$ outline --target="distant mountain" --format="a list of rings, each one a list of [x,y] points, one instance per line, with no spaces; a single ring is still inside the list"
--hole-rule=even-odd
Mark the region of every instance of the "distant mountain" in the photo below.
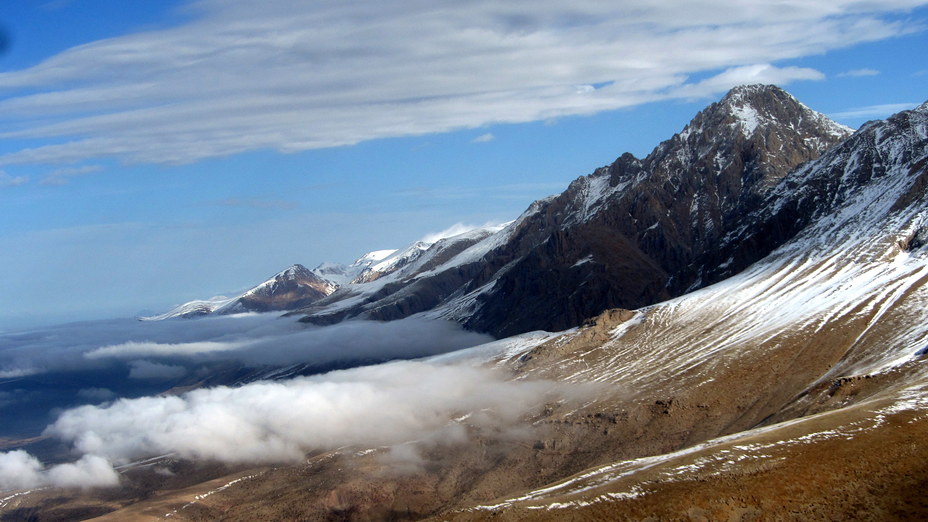
[[[751,259],[738,257],[724,268],[705,266],[723,238],[733,230],[746,226],[745,219],[790,171],[848,137],[853,131],[806,107],[779,87],[754,85],[736,88],[698,114],[680,133],[665,141],[643,160],[626,153],[611,164],[573,182],[564,193],[533,203],[525,213],[504,229],[468,247],[424,275],[398,270],[379,286],[338,293],[303,310],[308,322],[329,323],[351,316],[391,320],[426,311],[463,322],[469,329],[505,336],[540,329],[555,331],[581,324],[583,320],[611,307],[637,308],[697,289],[745,268]],[[771,236],[763,249],[769,252],[787,237]]]
[[[188,318],[206,315],[219,315],[249,312],[263,312],[288,310],[307,305],[331,294],[338,286],[322,278],[300,264],[294,264],[265,281],[241,294],[234,297],[216,297],[206,300],[197,300],[182,304],[163,314],[141,318],[145,320],[161,320],[175,318]]]
[[[141,318],[145,320],[157,320],[250,312],[289,311],[300,309],[322,300],[342,288],[335,300],[356,294],[358,290],[369,291],[374,287],[368,284],[403,270],[404,275],[411,269],[423,271],[439,265],[461,251],[500,230],[500,225],[473,229],[449,238],[443,238],[431,243],[418,241],[401,250],[389,249],[368,252],[349,265],[325,262],[310,270],[299,264],[295,264],[262,283],[241,294],[231,297],[221,296],[184,303],[163,314]]]

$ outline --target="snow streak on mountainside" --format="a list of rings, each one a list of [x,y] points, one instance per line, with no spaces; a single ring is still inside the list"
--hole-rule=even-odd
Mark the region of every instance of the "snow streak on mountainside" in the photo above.
[[[370,270],[371,266],[379,263],[395,254],[398,250],[378,250],[365,254],[349,265],[342,265],[331,263],[323,263],[312,270],[320,277],[329,281],[338,286],[343,286],[353,282],[364,273]]]
[[[781,89],[771,86],[747,86],[737,88],[696,116],[682,132],[660,145],[643,161],[627,153],[611,164],[573,182],[563,194],[537,202],[505,229],[423,273],[395,279],[390,283],[337,294],[304,310],[310,322],[329,323],[353,316],[391,320],[422,312],[458,320],[471,329],[503,336],[539,329],[554,331],[574,326],[609,307],[634,308],[657,302],[713,282],[712,269],[698,264],[729,232],[744,224],[744,218],[789,171],[847,137],[852,131],[807,108]],[[734,273],[748,266],[733,260],[729,267]],[[770,243],[768,251],[780,244]]]

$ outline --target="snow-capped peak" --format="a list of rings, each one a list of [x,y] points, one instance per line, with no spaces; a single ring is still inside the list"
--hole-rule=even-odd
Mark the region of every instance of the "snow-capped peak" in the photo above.
[[[294,264],[277,274],[275,277],[281,277],[291,279],[298,277],[305,276],[311,273],[307,268],[300,264]]]
[[[711,105],[686,126],[678,137],[684,141],[688,141],[690,137],[703,135],[707,129],[712,129],[714,134],[721,130],[718,125],[723,124],[749,138],[760,128],[818,129],[835,138],[841,139],[853,133],[853,129],[840,124],[804,105],[789,93],[774,85],[742,85],[732,89],[718,102]]]
[[[262,283],[245,292],[242,296],[250,296],[262,293],[273,293],[281,284],[295,282],[299,283],[314,284],[321,287],[325,293],[330,293],[335,290],[335,285],[330,285],[331,289],[326,288],[327,281],[323,280],[316,274],[300,264],[294,264]]]

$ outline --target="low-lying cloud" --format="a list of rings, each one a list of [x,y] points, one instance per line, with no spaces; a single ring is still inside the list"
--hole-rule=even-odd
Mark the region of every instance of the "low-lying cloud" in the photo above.
[[[131,358],[143,356],[184,356],[189,357],[219,351],[233,350],[242,345],[235,343],[207,342],[177,343],[162,343],[130,341],[122,344],[104,346],[90,351],[85,354],[86,358],[92,359],[107,358]]]
[[[26,440],[44,433],[73,446],[79,458],[74,462],[47,467],[29,453],[16,451],[0,454],[0,490],[51,485],[70,487],[104,486],[118,483],[114,466],[147,456],[171,453],[186,458],[239,462],[276,462],[297,460],[309,449],[339,447],[347,444],[388,445],[453,433],[448,421],[455,413],[490,410],[493,418],[508,424],[549,396],[552,383],[511,383],[490,372],[457,362],[453,365],[408,361],[482,344],[493,338],[466,331],[453,322],[411,318],[393,322],[349,321],[330,326],[310,326],[271,313],[150,322],[130,320],[83,322],[0,335],[0,416],[16,420],[0,426],[0,437]],[[408,360],[283,381],[254,380],[392,361]],[[174,387],[202,386],[205,378],[211,386],[180,395],[162,395]]]
[[[0,491],[50,486],[73,488],[84,488],[113,486],[118,484],[119,476],[110,463],[101,457],[90,455],[83,456],[75,462],[62,464],[46,468],[33,456],[22,450],[16,450],[9,452],[0,452]]]
[[[402,361],[277,382],[258,382],[235,388],[223,386],[196,390],[181,395],[122,399],[100,406],[83,406],[66,411],[44,432],[70,444],[81,457],[75,462],[45,469],[36,459],[23,451],[0,453],[0,489],[29,488],[44,485],[80,487],[115,485],[118,480],[113,466],[156,455],[169,454],[188,459],[203,459],[231,463],[276,463],[299,462],[308,451],[348,446],[369,447],[397,446],[415,440],[439,439],[463,440],[467,437],[459,422],[479,425],[484,423],[502,427],[521,424],[524,416],[537,411],[547,402],[579,397],[577,388],[549,381],[507,380],[497,372],[460,362],[450,364],[416,361]],[[413,459],[408,448],[396,447],[387,455],[408,465]]]
[[[282,318],[273,313],[165,321],[137,321],[127,319],[76,323],[20,332],[0,334],[0,378],[15,378],[40,374],[94,370],[121,365],[127,367],[133,361],[145,360],[166,365],[179,365],[191,368],[197,365],[232,361],[252,367],[301,364],[322,365],[345,362],[380,362],[393,359],[407,359],[428,356],[477,345],[492,340],[489,336],[466,331],[453,322],[410,318],[393,322],[349,321],[324,327],[301,324],[291,318]]]
[[[580,387],[546,381],[508,380],[505,374],[478,366],[500,347],[493,343],[467,353],[434,356],[487,343],[491,337],[466,331],[454,322],[413,318],[390,322],[348,321],[330,326],[311,326],[272,313],[149,322],[120,320],[78,323],[0,335],[0,372],[9,377],[0,380],[0,416],[16,421],[0,426],[0,437],[25,440],[42,434],[73,448],[74,462],[46,466],[34,455],[21,450],[0,453],[0,490],[53,486],[72,487],[111,486],[120,483],[116,466],[159,455],[233,463],[299,462],[307,452],[349,446],[390,449],[383,453],[384,463],[395,472],[417,467],[416,444],[454,444],[465,440],[471,429],[513,434],[526,431],[525,416],[540,412],[544,404],[578,397]],[[170,390],[201,386],[180,395]],[[295,377],[337,368],[351,368]]]

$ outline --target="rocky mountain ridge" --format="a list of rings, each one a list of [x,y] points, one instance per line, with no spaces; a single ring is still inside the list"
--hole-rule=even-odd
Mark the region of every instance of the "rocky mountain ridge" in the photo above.
[[[499,231],[503,226],[483,226],[432,242],[418,241],[401,250],[393,249],[372,251],[365,254],[349,265],[325,262],[310,271],[300,264],[295,264],[266,281],[234,297],[219,296],[204,300],[196,300],[182,304],[163,314],[141,318],[145,320],[158,320],[251,312],[284,311],[298,310],[312,304],[324,305],[329,302],[337,302],[343,305],[354,296],[376,292],[386,283],[395,281],[395,277],[374,285],[379,279],[396,274],[405,277],[417,277],[438,267],[461,252]],[[343,290],[332,296],[339,289]]]
[[[564,193],[536,202],[505,229],[481,232],[479,237],[458,238],[450,250],[444,242],[433,244],[417,242],[402,250],[373,252],[346,267],[323,263],[313,271],[339,290],[315,299],[279,300],[279,310],[299,310],[307,323],[330,324],[352,317],[391,321],[421,312],[455,320],[473,330],[503,337],[537,329],[555,331],[581,324],[585,319],[611,307],[637,308],[691,291],[743,270],[763,255],[730,255],[718,245],[737,228],[764,227],[755,211],[793,168],[816,157],[851,134],[851,130],[806,107],[789,94],[773,85],[739,86],[695,116],[682,131],[659,145],[643,160],[626,153],[610,165],[573,181]],[[791,236],[787,234],[755,234],[750,252],[769,252]],[[425,271],[415,262],[420,257],[431,260]],[[552,300],[564,304],[560,309],[546,305]]]
[[[739,86],[700,113],[678,134],[661,144],[643,160],[625,153],[612,164],[574,181],[564,193],[533,203],[525,213],[503,230],[479,242],[424,277],[398,271],[390,282],[361,298],[339,303],[338,293],[301,311],[306,321],[326,324],[351,317],[393,320],[423,311],[460,321],[469,328],[501,337],[538,329],[554,331],[578,325],[585,319],[611,307],[635,308],[676,296],[715,281],[704,276],[712,270],[695,264],[715,248],[719,240],[735,227],[791,169],[820,155],[852,132],[806,107],[776,86]],[[549,302],[563,303],[561,307],[551,308]],[[748,265],[731,265],[735,272]]]

